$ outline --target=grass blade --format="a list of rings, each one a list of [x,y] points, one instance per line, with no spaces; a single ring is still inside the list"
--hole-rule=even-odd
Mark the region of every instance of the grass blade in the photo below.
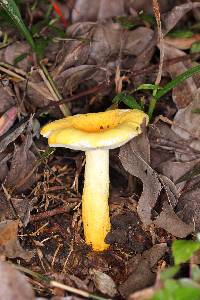
[[[179,75],[173,80],[171,81],[167,84],[154,95],[153,96],[150,101],[149,109],[148,110],[148,114],[151,121],[156,105],[157,101],[163,96],[175,87],[190,77],[194,74],[200,72],[200,65],[198,65],[189,69],[183,73]]]
[[[6,12],[12,20],[16,26],[23,36],[27,41],[34,51],[35,51],[35,44],[33,39],[29,31],[23,21],[19,10],[14,0],[0,0],[0,5]]]

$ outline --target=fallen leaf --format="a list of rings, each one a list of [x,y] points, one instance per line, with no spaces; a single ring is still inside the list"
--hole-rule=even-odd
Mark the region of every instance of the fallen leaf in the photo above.
[[[188,145],[188,141],[182,138],[173,131],[169,125],[164,122],[158,121],[151,129],[150,127],[148,135],[150,140],[151,148],[151,161],[153,167],[159,170],[159,165],[168,160],[173,160],[181,162],[185,162],[194,160],[200,157],[199,153],[193,149]],[[153,156],[157,154],[157,157]],[[161,157],[158,157],[159,153]]]
[[[90,87],[92,82],[96,84],[101,82],[115,74],[117,62],[112,58],[118,56],[120,52],[122,56],[138,56],[147,48],[154,35],[153,31],[149,28],[142,26],[130,31],[124,31],[120,24],[110,21],[96,23],[86,22],[75,23],[67,28],[67,34],[70,40],[65,42],[52,73],[55,80],[61,88],[66,97],[69,93],[69,89],[64,88],[66,80],[67,81],[74,83],[74,80],[70,80],[70,78],[77,77],[76,73],[90,70],[89,74],[83,74],[85,79],[90,79],[89,83]],[[130,61],[126,64],[124,61],[123,69],[130,69]],[[76,78],[76,87],[82,80],[83,75],[78,81]],[[148,60],[146,54],[145,61]]]
[[[168,37],[170,36],[165,37],[165,43],[174,47],[178,49],[187,50],[185,49],[190,49],[193,43],[198,42],[200,41],[200,34],[194,34],[192,37],[188,38],[180,38]]]
[[[139,201],[137,210],[140,217],[143,223],[147,225],[152,223],[151,212],[155,205],[158,197],[162,188],[161,184],[155,171],[148,165],[150,153],[150,148],[147,136],[144,133],[139,136],[133,139],[128,143],[120,148],[120,152],[119,157],[124,168],[132,175],[137,177],[141,179],[143,183],[143,190]]]
[[[17,107],[13,106],[0,117],[0,136],[2,136],[4,134],[11,128],[15,121],[17,117]]]
[[[25,118],[15,126],[7,133],[4,135],[0,137],[0,153],[6,150],[7,146],[12,142],[16,140],[19,136],[25,129],[29,121],[29,118]]]
[[[125,13],[124,0],[117,0],[119,1],[113,0],[108,1],[106,0],[102,0],[100,1],[100,5],[99,7],[97,19],[99,20],[112,18],[112,17],[125,15]]]
[[[150,288],[146,288],[136,292],[130,295],[129,296],[128,300],[150,300],[152,299],[154,294],[155,294],[155,288],[153,287],[148,287]]]
[[[188,141],[188,146],[195,149],[195,150],[200,151],[200,121],[199,114],[194,112],[196,111],[195,110],[200,108],[199,102],[200,100],[200,89],[198,89],[194,97],[192,102],[185,108],[181,109],[176,113],[172,127],[171,127],[174,132],[179,136],[185,140]]]
[[[21,273],[14,268],[13,266],[6,262],[0,262],[0,279],[1,277],[0,284],[0,299],[5,300],[34,300],[35,298],[33,290],[31,286],[28,282],[26,277]]]
[[[147,162],[149,161],[149,143],[146,135],[144,133],[137,137],[133,139],[128,143],[120,148],[120,159],[124,168],[132,175],[136,176],[142,180],[143,186],[143,190],[140,198],[138,204],[137,211],[140,218],[142,222],[146,225],[152,224],[153,223],[169,232],[175,236],[180,237],[185,237],[193,231],[193,226],[185,223],[176,215],[173,209],[177,203],[178,195],[179,197],[176,187],[170,179],[164,176],[158,174],[151,168]],[[159,196],[162,188],[165,190],[165,194],[167,197],[165,200],[160,213],[154,210]],[[154,212],[154,218],[152,214]]]
[[[152,269],[168,250],[167,244],[163,243],[161,244],[157,244],[155,245],[150,249],[146,251],[140,256],[136,256],[133,261],[132,264],[133,273],[131,273],[124,283],[122,283],[119,287],[119,291],[122,296],[127,299],[128,296],[133,293],[150,285],[153,285],[154,282],[156,277],[156,273],[153,272]]]
[[[165,35],[176,26],[176,25],[184,15],[193,9],[200,7],[200,3],[198,2],[189,2],[173,7],[169,12],[162,16],[162,22],[164,29],[164,35]]]
[[[15,64],[15,60],[19,57],[23,55],[25,55],[25,56],[22,60],[18,62],[17,66],[21,69],[25,71],[29,69],[31,66],[31,62],[29,53],[30,49],[30,48],[29,44],[25,42],[21,42],[17,41],[17,42],[12,43],[6,47],[4,54],[4,61],[12,65]]]
[[[192,224],[194,231],[199,231],[200,229],[200,222],[199,218],[200,210],[199,200],[200,194],[199,181],[199,177],[198,177],[191,182],[189,186],[191,186],[189,190],[185,192],[180,196],[178,204],[176,208],[176,212],[179,217],[185,222]],[[196,182],[196,187],[195,185]]]
[[[109,18],[117,16],[125,16],[129,11],[129,14],[133,14],[133,10],[136,14],[143,10],[147,13],[152,14],[152,3],[147,0],[121,0],[116,2],[115,0],[110,1],[102,0],[96,0],[95,2],[92,0],[76,0],[74,7],[72,11],[72,19],[73,23],[79,21],[95,21],[98,19],[102,19]],[[160,0],[161,12],[168,11],[173,5],[167,0]]]
[[[161,213],[159,215],[154,222],[155,225],[166,230],[168,232],[177,237],[182,238],[186,237],[187,236],[194,231],[194,227],[192,224],[188,224],[181,220],[178,216],[174,211],[172,207],[169,203],[165,202],[163,205]]]
[[[10,188],[14,188],[16,192],[17,191],[20,192],[24,191],[28,189],[32,186],[36,179],[36,177],[35,172],[29,176],[36,164],[36,158],[32,151],[31,152],[30,147],[32,143],[32,135],[28,133],[25,138],[23,142],[20,146],[16,146],[14,152],[11,163],[11,166],[5,181],[5,185]]]
[[[72,11],[72,20],[74,24],[74,22],[90,20],[93,21],[96,19],[100,4],[101,0],[95,0],[97,1],[89,0],[77,0],[74,7]]]
[[[193,95],[197,92],[197,87],[195,81],[192,76],[190,77],[182,83],[181,83],[174,88],[173,87],[172,96],[173,100],[176,105],[178,109],[186,107],[188,104],[192,102]],[[183,62],[178,62],[174,64],[170,64],[167,66],[167,70],[169,73],[172,79],[173,79],[182,73],[186,71],[189,67],[193,67],[191,61],[187,60],[187,62],[181,61]],[[179,57],[183,57],[187,54],[184,52],[173,47],[165,44],[164,48],[165,58],[166,59],[171,59]]]
[[[200,163],[200,159],[195,159],[197,160],[194,160],[186,162],[172,161],[170,160],[165,162],[161,164],[160,165],[158,170],[163,174],[172,180],[175,184],[179,192],[183,189],[185,185],[187,180],[184,180],[178,183],[176,183],[178,179],[179,179],[185,174],[189,171],[191,170]],[[188,179],[190,179],[189,176]]]
[[[0,85],[0,113],[3,113],[9,109],[14,105],[16,104],[14,99],[14,95],[10,87],[8,86],[3,86],[1,83]]]
[[[14,258],[18,257],[22,258],[27,261],[28,261],[32,258],[33,254],[22,249],[19,242],[17,238],[18,228],[18,221],[14,221],[8,220],[0,223],[0,255],[2,255],[10,258]]]
[[[112,278],[106,274],[98,270],[94,269],[90,269],[89,272],[92,277],[92,279],[97,289],[98,290],[102,293],[107,295],[111,297],[113,297],[117,295],[117,292],[116,285]]]
[[[8,164],[7,163],[10,159],[12,157],[12,153],[8,153],[4,152],[5,153],[0,153],[0,182],[3,182],[7,175],[9,170],[8,168]]]

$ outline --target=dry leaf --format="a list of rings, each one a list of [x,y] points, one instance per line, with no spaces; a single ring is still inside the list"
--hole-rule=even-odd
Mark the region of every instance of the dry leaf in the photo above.
[[[0,153],[0,182],[3,182],[7,175],[9,170],[8,167],[8,163],[7,165],[8,160],[12,157],[12,153],[8,153],[4,152],[5,153]]]
[[[26,55],[25,58],[20,61],[17,65],[19,68],[25,71],[29,69],[31,66],[31,62],[29,53],[30,49],[30,48],[29,44],[25,42],[21,42],[17,41],[18,42],[12,43],[6,47],[4,54],[4,61],[12,65],[15,63],[15,59],[22,55]]]
[[[172,93],[172,97],[174,102],[178,108],[183,108],[187,106],[188,104],[192,102],[193,96],[197,90],[197,87],[193,77],[190,77],[182,83],[181,83],[173,89]],[[192,67],[192,63],[190,61],[184,62],[184,59],[182,62],[178,62],[167,66],[167,70],[169,73],[172,79],[173,79],[182,73],[186,71],[190,67]],[[184,52],[173,47],[165,44],[164,49],[165,55],[165,59],[171,59],[179,57],[183,57],[187,54]]]
[[[28,261],[32,258],[33,254],[22,249],[19,242],[17,238],[18,226],[19,221],[14,221],[8,220],[0,223],[0,255],[2,255],[10,258],[14,258],[18,257],[22,258],[27,261]]]
[[[67,90],[68,81],[74,83],[74,79],[70,80],[76,76],[75,81],[76,86],[81,83],[83,75],[85,80],[90,79],[89,84],[91,87],[91,83],[101,83],[115,74],[117,63],[116,58],[118,58],[120,53],[124,60],[124,66],[122,62],[123,69],[130,69],[130,60],[126,67],[125,58],[128,56],[138,56],[147,48],[154,35],[153,31],[149,28],[145,27],[139,27],[131,31],[125,30],[117,23],[106,21],[108,22],[98,23],[87,22],[81,23],[76,23],[68,28],[67,33],[68,37],[72,40],[65,42],[60,55],[58,57],[56,65],[52,71],[52,75],[62,90],[65,97],[69,92],[69,86]],[[80,77],[79,73],[84,72],[84,74]],[[148,60],[147,55],[144,61]],[[79,75],[80,79],[76,77]],[[89,74],[85,73],[86,70]],[[80,37],[82,41],[80,43]]]
[[[179,217],[185,222],[192,224],[194,231],[199,231],[200,229],[200,218],[199,220],[200,208],[199,199],[200,195],[199,180],[199,176],[190,182],[188,189],[190,189],[189,190],[185,192],[180,196],[178,204],[176,208],[176,212]]]
[[[148,287],[150,288],[146,288],[141,290],[134,293],[129,296],[128,300],[151,300],[153,297],[155,293],[155,288],[153,287]]]
[[[132,175],[137,177],[141,179],[143,183],[143,189],[142,194],[139,200],[137,211],[143,223],[147,225],[152,223],[151,212],[154,207],[156,203],[162,187],[160,182],[156,173],[148,164],[149,160],[150,150],[149,143],[146,134],[143,133],[139,136],[133,139],[128,143],[120,148],[120,152],[119,156],[122,164],[126,171],[127,171]]]
[[[164,28],[164,34],[167,34],[170,30],[174,28],[181,18],[187,13],[193,9],[200,7],[200,3],[198,2],[189,2],[176,6],[170,10],[170,12],[162,16],[162,23]]]
[[[178,216],[174,211],[172,207],[169,203],[165,202],[163,205],[163,207],[161,212],[154,222],[154,224],[158,227],[165,229],[168,232],[177,237],[182,238],[186,237],[187,236],[194,231],[194,227],[192,224],[190,225],[181,220]]]
[[[154,224],[166,230],[175,236],[180,237],[184,237],[193,231],[193,226],[185,223],[176,215],[173,209],[177,203],[178,193],[176,188],[172,181],[164,176],[159,175],[150,167],[148,163],[149,149],[148,141],[147,137],[143,134],[132,140],[127,144],[120,148],[120,159],[126,171],[127,171],[132,175],[136,176],[142,180],[143,184],[143,189],[142,194],[139,200],[137,211],[139,216],[141,220],[145,225]],[[158,216],[153,220],[152,212],[155,207],[159,195],[162,188],[164,188],[167,196],[167,201],[165,200],[160,214],[155,212]]]
[[[177,113],[174,118],[174,121],[172,126],[172,130],[178,135],[182,138],[188,141],[188,145],[196,150],[200,151],[200,122],[199,113],[194,113],[195,110],[200,108],[200,89],[198,89],[194,97],[194,99],[186,108],[180,109]]]
[[[16,146],[11,163],[11,167],[7,176],[5,183],[6,186],[15,189],[15,191],[21,192],[26,190],[30,188],[34,183],[36,179],[35,175],[35,171],[30,177],[29,175],[32,171],[36,164],[36,158],[32,151],[31,153],[30,147],[32,143],[32,138],[31,134],[27,134],[27,135],[24,141],[20,146]]]
[[[26,118],[19,123],[8,133],[7,133],[1,137],[0,138],[0,153],[6,150],[7,146],[12,142],[16,140],[19,136],[25,129],[30,119]]]
[[[13,94],[9,86],[2,86],[2,84],[0,84],[0,113],[3,113],[9,109],[14,105],[15,105],[14,95]]]
[[[15,121],[17,117],[17,107],[13,106],[0,117],[0,136],[2,136],[4,134],[11,128]]]
[[[33,290],[31,286],[28,282],[26,277],[21,273],[14,268],[13,266],[6,262],[0,262],[0,279],[1,277],[0,284],[0,299],[5,300],[34,300],[35,298]]]
[[[98,290],[102,293],[107,295],[111,297],[112,297],[116,296],[117,292],[116,285],[112,278],[106,274],[98,270],[94,269],[90,269],[90,271],[89,272],[92,277],[92,279],[97,289]]]
[[[150,249],[146,251],[140,256],[135,256],[134,260],[133,261],[132,269],[134,270],[132,274],[128,277],[126,281],[119,286],[119,291],[122,296],[127,299],[128,296],[136,291],[144,288],[154,283],[156,276],[156,275],[152,270],[152,269],[167,251],[168,249],[167,244],[163,243],[164,244],[157,244],[155,245]]]
[[[180,178],[195,166],[200,163],[200,159],[195,159],[197,160],[194,160],[186,162],[172,161],[170,160],[165,162],[161,164],[160,165],[158,170],[163,174],[172,180],[175,184],[179,192],[184,188],[186,181],[186,180],[183,181],[179,183],[176,183],[176,181]]]

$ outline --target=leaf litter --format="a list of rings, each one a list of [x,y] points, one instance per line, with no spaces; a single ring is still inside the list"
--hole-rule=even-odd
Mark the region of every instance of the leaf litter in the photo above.
[[[94,253],[85,245],[83,237],[80,200],[83,181],[83,157],[77,162],[77,153],[68,150],[48,152],[46,142],[38,135],[39,127],[51,120],[62,117],[59,104],[54,106],[55,95],[49,87],[47,79],[37,67],[29,46],[8,26],[2,25],[2,32],[8,35],[8,43],[2,46],[0,52],[0,178],[1,182],[0,199],[0,272],[5,281],[0,289],[4,299],[33,299],[80,299],[79,296],[72,296],[71,292],[65,293],[63,289],[50,287],[32,276],[26,278],[4,260],[11,260],[42,276],[48,276],[83,292],[103,296],[135,299],[134,294],[144,291],[151,294],[162,264],[169,264],[170,258],[169,243],[175,238],[184,238],[200,229],[198,200],[200,191],[199,170],[199,74],[194,75],[176,87],[162,99],[155,110],[155,120],[144,133],[117,151],[111,151],[111,188],[110,207],[112,228],[106,239],[111,245],[108,251],[101,253]],[[198,21],[199,2],[159,1],[154,1],[154,8],[149,1],[132,1],[76,0],[66,4],[54,1],[66,11],[64,18],[70,18],[66,22],[50,19],[55,17],[53,12],[46,16],[49,20],[38,34],[41,39],[50,38],[49,47],[44,50],[44,62],[63,97],[64,101],[68,101],[72,114],[104,110],[109,108],[116,93],[125,91],[131,93],[140,83],[164,84],[198,63],[199,56],[193,56],[184,50],[192,46],[190,39],[174,39],[168,36],[169,32],[182,26],[189,26],[191,19],[195,26]],[[25,15],[27,23],[39,26],[38,19],[44,18],[49,4],[45,1]],[[150,93],[137,91],[135,101],[141,101],[146,110],[150,100]],[[33,292],[33,287],[37,292],[37,298]],[[22,0],[22,8],[27,8]],[[199,33],[194,32],[194,37]]]

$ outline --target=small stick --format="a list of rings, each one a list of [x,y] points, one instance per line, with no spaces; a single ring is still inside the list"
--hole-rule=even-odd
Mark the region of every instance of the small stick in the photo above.
[[[65,205],[61,207],[53,209],[53,210],[42,212],[35,215],[33,215],[30,217],[30,221],[28,222],[34,222],[44,219],[54,216],[58,214],[66,213],[68,212],[78,204],[74,203],[70,203],[69,205]]]

